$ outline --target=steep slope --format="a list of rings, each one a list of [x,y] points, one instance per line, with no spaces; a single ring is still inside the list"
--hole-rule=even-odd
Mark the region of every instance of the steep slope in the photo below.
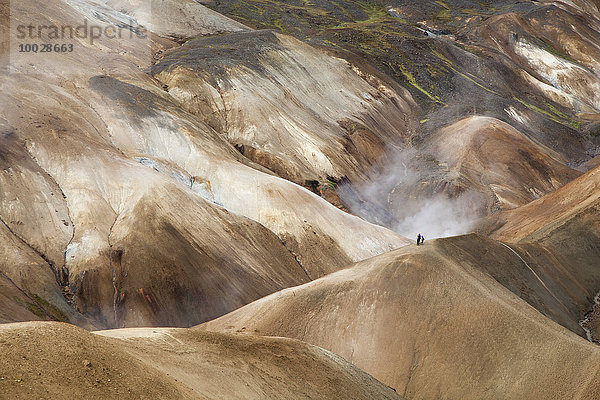
[[[560,189],[522,207],[499,214],[492,220],[494,224],[491,230],[492,237],[502,240],[514,242],[546,241],[551,240],[555,244],[561,243],[559,238],[553,240],[553,236],[564,230],[568,230],[570,224],[576,224],[580,227],[587,227],[586,233],[591,234],[598,231],[599,227],[595,212],[600,198],[600,167],[596,167],[590,171]],[[586,239],[586,234],[573,236],[573,239]]]
[[[552,252],[553,257],[562,260],[563,265],[569,265],[568,269],[573,276],[580,280],[587,290],[581,292],[586,294],[587,311],[591,311],[597,300],[596,294],[600,288],[595,278],[598,272],[598,261],[600,257],[600,220],[599,216],[600,194],[600,167],[596,167],[560,189],[522,207],[501,213],[488,220],[480,229],[484,232],[489,232],[492,238],[518,243],[519,246],[534,248]],[[600,337],[598,319],[595,315],[591,335],[595,341]]]
[[[297,338],[333,351],[410,398],[477,399],[481,398],[582,399],[598,396],[600,389],[598,385],[598,348],[548,319],[500,284],[481,268],[485,265],[496,274],[507,276],[501,270],[518,271],[518,262],[522,270],[515,279],[526,290],[536,291],[533,274],[529,279],[522,261],[511,251],[500,244],[486,244],[476,237],[468,237],[471,247],[445,239],[427,242],[421,247],[408,247],[376,257],[308,284],[276,293],[199,327],[200,329]],[[491,263],[479,259],[478,254],[486,254],[476,246],[483,246]]]
[[[470,117],[441,130],[427,140],[431,143],[428,149],[429,153],[437,155],[441,161],[447,164],[449,177],[456,179],[460,188],[471,188],[490,193],[494,201],[488,203],[488,210],[494,207],[501,209],[511,208],[528,203],[543,194],[551,192],[577,177],[580,174],[551,158],[552,152],[530,141],[522,134],[507,124],[493,118],[477,117]]]
[[[577,165],[596,155],[598,144],[597,128],[591,122],[597,114],[592,104],[596,95],[591,92],[597,81],[596,70],[600,60],[597,46],[600,30],[598,4],[592,0],[570,1],[499,1],[451,0],[436,2],[417,2],[409,0],[390,0],[374,2],[365,0],[341,0],[334,3],[324,0],[307,2],[237,0],[233,1],[206,1],[209,7],[253,27],[276,29],[323,47],[344,58],[366,60],[407,88],[423,110],[422,129],[416,132],[418,137],[424,137],[469,115],[480,114],[502,120],[560,154],[565,159]],[[552,79],[553,74],[560,75],[561,79]]]
[[[52,399],[64,398],[65,391],[77,398],[96,399],[118,398],[163,399],[271,399],[284,398],[295,399],[318,398],[345,399],[399,399],[392,390],[333,354],[297,341],[282,339],[256,339],[231,335],[198,333],[182,329],[154,329],[101,332],[95,335],[69,325],[56,323],[21,323],[0,326],[0,347],[2,351],[0,386],[0,397],[15,399],[37,397]]]
[[[73,235],[72,224],[63,194],[57,184],[37,165],[20,145],[14,132],[9,131],[4,128],[0,132],[0,209],[0,229],[1,243],[0,258],[2,265],[0,272],[4,289],[2,315],[2,322],[19,320],[44,319],[71,320],[87,327],[91,326],[69,306],[56,282],[63,282],[66,278],[64,249]],[[37,224],[24,224],[24,220],[37,221]]]
[[[180,47],[164,54],[161,62],[152,68],[152,73],[187,110],[200,116],[221,133],[246,156],[285,178],[302,185],[307,181],[336,181],[346,176],[354,181],[381,160],[386,148],[403,144],[416,128],[416,121],[409,119],[415,106],[408,93],[396,93],[376,78],[362,73],[349,63],[332,57],[324,57],[321,52],[297,40],[268,31],[254,31],[193,40]],[[365,79],[357,80],[359,72]]]
[[[217,133],[196,117],[181,111],[166,93],[146,90],[109,77],[94,77],[89,81],[93,90],[94,107],[111,127],[110,133],[106,132],[107,138],[128,156],[151,168],[156,169],[184,184],[208,201],[224,207],[230,211],[257,221],[275,233],[306,269],[311,277],[317,277],[342,267],[350,260],[359,260],[405,244],[406,240],[385,229],[367,223],[337,209],[309,191],[282,179],[260,171],[266,171],[242,156]],[[166,148],[163,143],[174,143]],[[174,115],[165,114],[165,109]]]
[[[360,185],[345,185],[339,191],[341,199],[350,211],[368,220],[392,227],[396,231],[406,236],[416,236],[419,231],[427,231],[430,237],[449,236],[471,231],[478,219],[502,210],[518,207],[558,188],[580,175],[579,172],[564,165],[559,154],[532,140],[506,123],[494,118],[481,116],[469,116],[430,135],[392,158],[386,168],[373,179]],[[377,204],[380,208],[366,207],[365,204]]]
[[[125,29],[122,37],[74,38],[74,52],[50,53],[41,59],[37,53],[18,53],[13,42],[10,61],[0,79],[2,108],[0,216],[11,234],[4,254],[26,251],[27,263],[10,264],[11,257],[0,260],[0,269],[33,302],[18,296],[14,314],[6,313],[7,321],[34,318],[21,310],[32,302],[40,318],[50,318],[103,327],[158,325],[186,326],[214,318],[269,293],[313,279],[357,261],[407,244],[406,238],[343,212],[310,191],[274,175],[271,171],[246,158],[228,142],[226,132],[217,132],[198,116],[189,112],[143,69],[151,65],[154,51],[179,45],[174,41],[196,34],[247,33],[250,43],[257,36],[242,26],[193,2],[160,1],[152,4],[167,20],[190,18],[170,30],[159,20],[147,22],[156,32],[138,36],[149,10],[120,2],[54,1],[40,5],[30,1],[11,4],[11,38],[15,38],[18,24],[79,26],[81,22],[107,29]],[[356,72],[340,71],[345,91],[375,90]],[[294,41],[285,51],[310,53],[316,62],[341,63]],[[304,75],[306,86],[316,85],[312,76]],[[286,104],[271,104],[273,114]],[[287,117],[291,122],[304,115],[294,114]]]
[[[504,209],[508,209],[529,203],[542,195],[553,191],[581,174],[550,157],[558,155],[543,146],[536,144],[511,126],[494,118],[478,116],[471,116],[444,128],[428,137],[423,144],[422,149],[416,160],[411,160],[417,176],[408,182],[402,182],[393,189],[393,194],[389,197],[391,212],[396,214],[409,203],[411,198],[417,200],[417,204],[412,204],[414,210],[422,198],[427,198],[437,193],[446,193],[451,196],[456,196],[465,191],[474,191],[483,194],[479,204],[474,205],[480,214],[485,215]],[[435,160],[427,160],[431,156]]]
[[[406,229],[406,219],[428,219],[424,216],[416,216],[420,202],[434,208],[454,210],[464,220],[461,209],[479,208],[479,215],[524,204],[561,186],[577,174],[566,167],[582,171],[589,169],[587,162],[598,154],[600,148],[597,101],[600,28],[598,5],[593,1],[494,1],[452,0],[439,2],[342,0],[333,3],[323,0],[307,2],[237,0],[225,2],[208,0],[207,5],[250,26],[275,29],[322,47],[335,55],[359,64],[356,60],[367,60],[379,69],[379,76],[386,74],[408,89],[422,111],[419,117],[421,123],[410,139],[410,144],[425,152],[440,139],[440,132],[446,133],[471,117],[491,117],[506,124],[507,140],[519,142],[510,126],[538,146],[520,154],[516,145],[510,159],[520,165],[516,171],[503,171],[499,175],[461,172],[461,179],[445,174],[447,154],[429,154],[409,161],[418,165],[403,176],[403,163],[408,164],[405,153],[393,158],[370,175],[373,185],[350,185],[338,194],[345,207],[371,221],[393,227],[404,234],[417,234],[416,228]],[[476,193],[457,205],[440,198],[439,193],[446,191],[451,198],[472,188]],[[442,230],[437,235],[465,233],[471,224],[463,223],[458,229]],[[480,155],[490,161],[498,150],[487,148]],[[548,166],[561,171],[558,176],[547,177]]]
[[[98,138],[88,138],[77,129],[78,116],[71,119],[71,126],[66,125],[70,115],[63,113],[63,118],[39,122],[40,131],[21,134],[27,143],[19,147],[29,164],[6,158],[14,168],[6,173],[7,178],[21,177],[20,186],[10,181],[3,193],[19,206],[2,208],[8,225],[48,262],[41,271],[56,272],[59,283],[74,294],[72,304],[79,311],[95,319],[100,326],[143,325],[151,324],[188,325],[214,317],[283,287],[308,281],[306,273],[276,236],[258,223],[236,216],[195,194],[192,190],[133,159],[128,159]],[[58,305],[56,297],[45,295],[52,288],[60,293],[55,280],[43,280],[36,275],[17,270],[25,279],[16,283],[46,301]],[[75,229],[62,237],[43,231],[59,224],[32,229],[39,222],[60,215],[57,210],[69,215],[65,225],[72,223]],[[40,203],[39,210],[21,203],[30,192],[40,197],[39,191],[49,199],[56,199],[56,210],[47,206],[52,203],[31,201],[33,205]],[[14,170],[19,164],[37,166],[30,178]],[[41,235],[59,249],[55,253],[35,239]],[[218,293],[237,286],[238,295],[231,294],[226,298]],[[52,186],[41,187],[38,182],[53,175]],[[211,289],[197,285],[198,281],[210,282]],[[245,277],[247,285],[240,285],[236,277]],[[3,270],[16,267],[3,263]],[[211,232],[213,236],[205,237],[206,232]]]

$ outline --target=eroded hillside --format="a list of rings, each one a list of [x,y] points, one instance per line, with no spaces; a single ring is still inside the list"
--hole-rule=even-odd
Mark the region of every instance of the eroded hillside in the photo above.
[[[357,261],[407,244],[401,236],[343,212],[305,188],[276,176],[269,163],[261,166],[235,149],[231,135],[192,103],[183,106],[175,84],[170,92],[144,69],[150,67],[149,49],[125,39],[114,40],[104,37],[96,42],[78,40],[76,53],[52,54],[37,64],[34,54],[11,57],[10,72],[2,76],[3,108],[1,217],[8,236],[17,244],[6,246],[2,268],[6,282],[25,294],[19,305],[45,319],[60,311],[60,319],[78,323],[83,318],[100,327],[151,325],[187,326],[216,317],[274,291],[313,279]],[[410,95],[370,84],[345,62],[320,53],[295,40],[253,32],[193,2],[157,2],[158,7],[173,18],[189,18],[186,26],[151,25],[160,36],[149,42],[153,49],[179,47],[171,38],[232,32],[261,47],[264,36],[272,42],[269,58],[288,56],[274,66],[268,57],[245,69],[230,71],[232,78],[246,79],[243,74],[258,73],[269,67],[297,68],[292,59],[309,56],[315,61],[312,72],[299,77],[308,86],[319,87],[317,72],[338,80],[341,92],[323,90],[322,97],[332,105],[341,97],[365,99],[352,110],[338,109],[329,120],[357,120],[353,113],[386,113],[411,121]],[[333,164],[338,174],[348,175],[369,169],[359,163],[375,162],[375,155],[361,158],[344,151],[344,130],[339,126],[327,133],[308,131],[302,135],[316,135],[312,146],[290,163],[306,172],[312,160],[320,158],[326,167],[314,165],[309,178],[325,180]],[[100,26],[123,16],[120,11],[84,1],[68,4],[57,1],[39,7],[28,1],[14,6],[14,14],[30,17],[33,24],[64,23],[86,18]],[[306,115],[300,106],[283,113],[285,102],[263,103],[264,113],[282,114],[282,122],[300,123]],[[7,261],[18,245],[47,281],[42,281]],[[7,302],[7,321],[33,318]],[[299,138],[292,135],[278,139],[284,149],[297,149]],[[259,98],[272,96],[271,87],[249,86]],[[293,86],[294,70],[281,77],[280,87]],[[207,84],[199,74],[188,77],[200,87]],[[228,54],[212,60],[226,67]],[[400,140],[406,126],[399,126],[396,135]],[[364,140],[383,141],[372,134]],[[328,69],[329,64],[345,68]],[[166,54],[161,65],[168,66]],[[206,86],[206,97],[213,92]],[[290,128],[295,136],[301,132]]]
[[[466,171],[446,170],[448,159],[453,157],[452,152],[430,152],[431,147],[438,149],[439,131],[469,116],[492,117],[507,124],[541,147],[542,154],[515,153],[512,158],[524,163],[537,174],[544,164],[558,163],[584,172],[590,167],[586,162],[598,154],[599,123],[597,97],[600,34],[598,5],[591,1],[565,2],[501,1],[377,1],[347,0],[335,2],[321,1],[267,1],[239,0],[228,2],[210,0],[207,5],[250,26],[271,28],[299,37],[332,53],[351,60],[368,60],[381,71],[408,89],[423,111],[419,116],[420,126],[410,140],[420,156],[408,156],[408,161],[419,166],[414,179],[397,179],[374,188],[367,184],[342,193],[342,202],[354,212],[372,221],[406,229],[402,221],[411,214],[398,210],[394,193],[400,191],[403,198],[423,198],[422,185],[430,188],[429,192],[442,193],[450,199],[467,190],[477,193],[465,202],[483,214],[522,205],[564,184],[569,179],[547,180],[541,185],[531,185],[531,172],[512,176],[508,184],[503,176],[478,182]],[[408,163],[404,153],[400,162],[394,157],[385,168],[397,169]],[[409,233],[416,234],[412,226]]]
[[[0,94],[0,323],[1,342],[0,398],[62,397],[65,389],[79,397],[102,398],[436,398],[587,399],[600,397],[597,343],[600,339],[600,221],[598,216],[600,123],[600,9],[596,1],[439,1],[153,0],[149,2],[72,0],[24,1],[1,7]],[[19,51],[18,27],[81,26],[103,28],[103,36],[70,38],[72,45],[48,52]],[[427,237],[423,246],[409,245],[419,231]],[[113,29],[126,34],[110,38]]]

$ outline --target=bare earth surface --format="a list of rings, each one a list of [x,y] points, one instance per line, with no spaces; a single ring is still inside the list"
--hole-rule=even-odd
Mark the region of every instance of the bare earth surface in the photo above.
[[[334,354],[295,340],[266,338],[250,338],[238,335],[205,333],[182,329],[144,328],[90,333],[70,325],[58,323],[36,322],[3,325],[0,329],[0,347],[2,354],[0,361],[0,397],[15,399],[41,398],[50,399],[64,398],[66,390],[73,398],[102,399],[133,398],[140,399],[324,399],[398,399],[397,394],[391,389]]]
[[[544,316],[481,269],[480,261],[467,253],[464,245],[448,250],[451,239],[439,239],[418,247],[412,246],[379,256],[310,283],[271,295],[218,319],[199,326],[200,330],[227,332],[243,332],[250,335],[282,336],[299,339],[335,352],[409,398],[478,399],[482,398],[575,399],[593,398],[600,394],[598,361],[600,352],[597,347]],[[511,264],[517,258],[502,246],[487,247],[487,255],[495,260],[495,269],[514,268]],[[477,242],[481,240],[473,236],[468,242]]]
[[[401,399],[600,399],[600,227],[600,3],[595,0],[549,1],[261,0],[106,0],[25,0],[0,3],[0,377],[1,399]],[[91,26],[122,28],[130,37],[72,38],[74,52],[19,53],[16,26],[78,26],[84,21]],[[411,244],[418,231],[427,237],[423,247]]]

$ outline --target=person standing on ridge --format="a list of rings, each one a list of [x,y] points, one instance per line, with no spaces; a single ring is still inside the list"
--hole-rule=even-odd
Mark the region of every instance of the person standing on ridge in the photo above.
[[[422,246],[424,243],[424,236],[422,235],[420,235],[420,240]]]
[[[420,232],[417,237],[417,246],[420,245],[422,236],[421,236]]]

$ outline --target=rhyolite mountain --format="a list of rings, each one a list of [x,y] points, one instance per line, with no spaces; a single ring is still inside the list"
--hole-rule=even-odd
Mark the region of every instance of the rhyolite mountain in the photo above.
[[[316,0],[308,3],[300,1],[206,0],[208,6],[253,27],[274,29],[303,39],[331,54],[351,60],[358,64],[366,62],[409,91],[419,106],[419,129],[410,133],[410,147],[419,149],[417,180],[431,192],[442,192],[452,197],[470,187],[482,195],[477,205],[481,214],[522,205],[568,182],[576,173],[590,168],[585,162],[598,155],[600,147],[599,95],[600,91],[599,64],[598,3],[593,1],[560,2],[550,1],[373,1],[345,0],[334,2]],[[470,116],[485,116],[504,122],[537,146],[545,161],[539,164],[540,155],[520,154],[520,146],[510,140],[503,146],[492,146],[490,160],[510,157],[538,177],[510,177],[511,184],[507,187],[502,181],[509,177],[498,177],[499,182],[481,181],[470,171],[445,170],[452,154],[436,151],[441,129]],[[378,205],[397,216],[396,202],[403,201],[418,189],[410,183],[395,192],[393,184],[380,188],[384,193],[377,195]],[[369,207],[358,207],[356,197],[346,194],[341,200],[366,219],[387,221]],[[547,164],[555,161],[575,170],[568,173],[562,168],[549,172]],[[476,131],[479,125],[478,119],[466,119],[463,130]],[[514,133],[507,125],[496,124],[496,135],[510,135]],[[371,196],[363,194],[361,201],[373,201]],[[392,162],[389,166],[402,168],[401,164]],[[467,147],[478,144],[468,141]]]
[[[4,355],[0,398],[61,397],[65,389],[89,398],[441,398],[588,399],[600,396],[598,359],[600,270],[600,4],[594,0],[540,1],[268,0],[153,0],[143,6],[128,0],[53,0],[42,3],[27,0],[1,5],[0,152],[0,323],[0,349]],[[19,24],[77,26],[83,22],[100,27],[117,26],[135,35],[147,28],[146,40],[73,38],[74,52],[17,54],[14,27]],[[424,247],[411,244],[418,230],[426,236]]]

